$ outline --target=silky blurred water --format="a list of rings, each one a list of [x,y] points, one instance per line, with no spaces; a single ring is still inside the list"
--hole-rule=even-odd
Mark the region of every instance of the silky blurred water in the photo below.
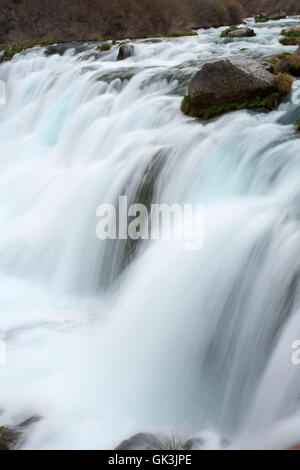
[[[232,56],[266,59],[281,51],[294,51],[294,47],[285,48],[278,43],[280,29],[298,20],[294,18],[255,26],[257,37],[240,40],[219,39],[221,29],[199,30],[196,37],[134,41],[135,55],[124,61],[117,61],[118,47],[101,54],[95,44],[69,45],[63,54],[37,47],[15,56],[11,62],[0,65],[0,79],[6,83],[7,103],[0,108],[0,339],[6,343],[7,364],[0,367],[0,423],[14,424],[31,415],[41,415],[22,447],[33,449],[111,449],[136,432],[177,433],[185,437],[204,436],[206,448],[221,448],[225,438],[229,448],[286,448],[300,441],[299,389],[300,369],[291,363],[291,342],[300,337],[299,315],[300,181],[300,140],[293,128],[300,109],[288,99],[273,113],[238,111],[206,123],[180,114],[180,103],[190,79],[202,63]],[[205,245],[200,252],[188,252],[181,243],[167,241],[140,244],[130,265],[123,269],[124,242],[102,242],[96,238],[96,209],[100,203],[115,203],[121,194],[133,201],[155,157],[163,162],[155,182],[153,197],[157,202],[206,204]]]

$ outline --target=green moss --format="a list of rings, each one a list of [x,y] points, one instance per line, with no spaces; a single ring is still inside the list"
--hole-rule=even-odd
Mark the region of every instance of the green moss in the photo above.
[[[105,51],[109,51],[111,48],[111,44],[107,43],[102,44],[101,46],[99,46],[98,50],[101,52]]]
[[[292,28],[288,30],[284,29],[281,31],[281,35],[291,38],[299,38],[300,36],[300,28]]]
[[[264,23],[269,21],[268,18],[260,16],[261,15],[257,15],[256,17],[255,15],[255,22],[258,23]]]
[[[280,99],[280,95],[279,92],[275,92],[264,98],[259,97],[239,103],[240,102],[231,102],[225,103],[218,105],[214,105],[204,109],[199,109],[198,107],[191,105],[190,98],[189,96],[185,96],[182,101],[181,105],[181,109],[183,113],[192,117],[198,117],[202,118],[206,120],[211,118],[217,115],[226,113],[231,111],[238,110],[260,108],[265,108],[270,110],[274,110],[278,104]]]
[[[229,33],[238,29],[237,26],[230,26],[230,27],[226,29],[222,32],[221,31],[220,37],[222,38],[227,37],[228,33]]]
[[[160,33],[151,35],[149,35],[146,37],[150,39],[153,38],[163,38],[165,37],[170,38],[174,37],[174,38],[178,37],[191,36],[197,36],[197,32],[193,30],[189,29],[185,30],[180,30],[172,31],[164,33]]]
[[[296,120],[295,127],[297,132],[300,132],[300,118],[297,122]]]
[[[174,37],[191,36],[197,36],[197,33],[194,31],[190,29],[186,29],[188,30],[181,30],[173,31],[163,34],[164,37]]]

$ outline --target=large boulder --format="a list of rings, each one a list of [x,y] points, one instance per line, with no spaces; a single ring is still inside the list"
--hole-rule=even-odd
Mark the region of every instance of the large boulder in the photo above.
[[[234,38],[239,38],[252,37],[256,36],[256,34],[253,29],[244,27],[246,28],[240,28],[228,32],[227,37]]]
[[[214,115],[235,109],[251,108],[258,107],[272,107],[269,98],[277,93],[276,80],[274,75],[267,70],[261,63],[254,60],[246,59],[233,59],[233,58],[205,64],[196,74],[192,80],[188,88],[188,96],[185,97],[182,104],[182,111],[186,114],[194,116],[208,118]]]

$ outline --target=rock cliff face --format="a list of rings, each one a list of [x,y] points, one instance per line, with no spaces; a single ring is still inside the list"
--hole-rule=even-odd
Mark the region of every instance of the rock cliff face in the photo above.
[[[131,38],[143,37],[180,29],[185,29],[197,27],[206,27],[240,23],[243,15],[239,0],[84,0],[0,0],[0,44],[6,44],[18,42],[47,40],[52,41],[61,40],[68,41],[84,39],[101,39],[106,36],[118,38],[132,37]]]

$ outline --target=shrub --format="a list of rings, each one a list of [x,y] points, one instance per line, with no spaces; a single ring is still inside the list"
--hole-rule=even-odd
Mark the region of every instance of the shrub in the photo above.
[[[300,76],[300,56],[299,56],[296,54],[291,54],[286,57],[290,67],[290,73],[297,76]]]
[[[280,94],[283,95],[289,94],[291,92],[293,84],[293,79],[289,74],[281,73],[279,74],[278,74],[276,78],[276,82],[277,88]]]

